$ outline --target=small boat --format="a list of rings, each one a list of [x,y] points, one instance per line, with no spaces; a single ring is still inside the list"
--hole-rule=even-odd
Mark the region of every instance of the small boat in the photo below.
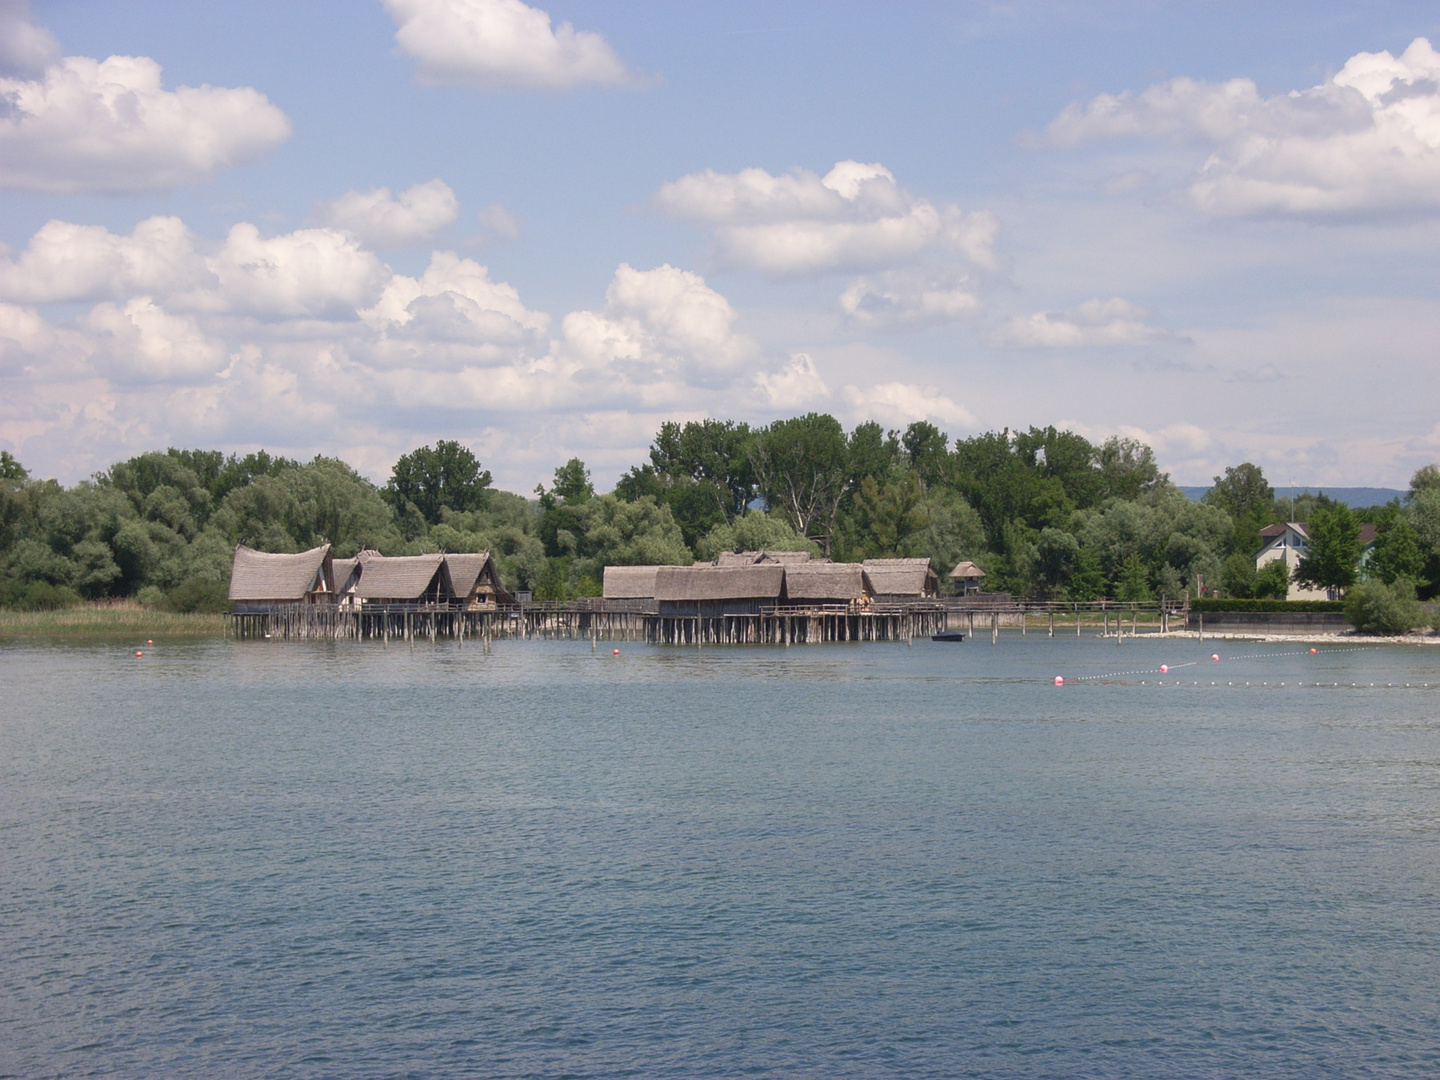
[[[948,630],[932,635],[931,640],[938,642],[955,642],[957,643],[965,641],[965,634],[960,631],[954,631]]]

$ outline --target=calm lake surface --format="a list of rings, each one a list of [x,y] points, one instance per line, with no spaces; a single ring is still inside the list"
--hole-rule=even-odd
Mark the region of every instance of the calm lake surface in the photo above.
[[[561,642],[402,646],[160,641],[140,659],[119,643],[0,644],[0,1074],[17,1076],[344,1077],[1415,1077],[1440,1074],[1440,651],[1142,641],[1007,636],[999,643],[688,649]]]

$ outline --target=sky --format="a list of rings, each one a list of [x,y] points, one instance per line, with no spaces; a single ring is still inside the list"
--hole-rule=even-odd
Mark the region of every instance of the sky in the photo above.
[[[601,490],[641,460],[661,422],[710,416],[761,424],[814,410],[897,429],[924,418],[955,437],[1043,425],[1145,440],[1177,484],[1206,484],[1227,466],[1252,460],[1277,484],[1405,486],[1416,467],[1440,458],[1440,51],[1440,10],[1416,3],[1114,3],[552,2],[538,7],[514,0],[298,0],[290,4],[0,0],[0,442],[36,475],[73,482],[137,452],[171,446],[341,457],[378,481],[405,451],[446,438],[469,445],[503,488],[528,492],[571,455],[583,458]]]

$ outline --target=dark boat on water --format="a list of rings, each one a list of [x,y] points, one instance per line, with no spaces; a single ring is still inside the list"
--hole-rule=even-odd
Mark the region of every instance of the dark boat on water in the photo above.
[[[965,641],[965,634],[960,631],[952,631],[948,630],[932,635],[931,640],[938,642],[955,642],[957,643]]]

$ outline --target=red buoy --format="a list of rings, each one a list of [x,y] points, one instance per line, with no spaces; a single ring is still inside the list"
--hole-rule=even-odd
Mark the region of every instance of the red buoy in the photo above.
[[[1057,675],[1054,679],[1054,685],[1059,686],[1064,686],[1064,678]]]
[[[136,650],[135,655],[136,658],[140,658],[143,657],[143,652],[139,650]]]
[[[619,656],[621,651],[617,648],[612,651],[612,655]]]

